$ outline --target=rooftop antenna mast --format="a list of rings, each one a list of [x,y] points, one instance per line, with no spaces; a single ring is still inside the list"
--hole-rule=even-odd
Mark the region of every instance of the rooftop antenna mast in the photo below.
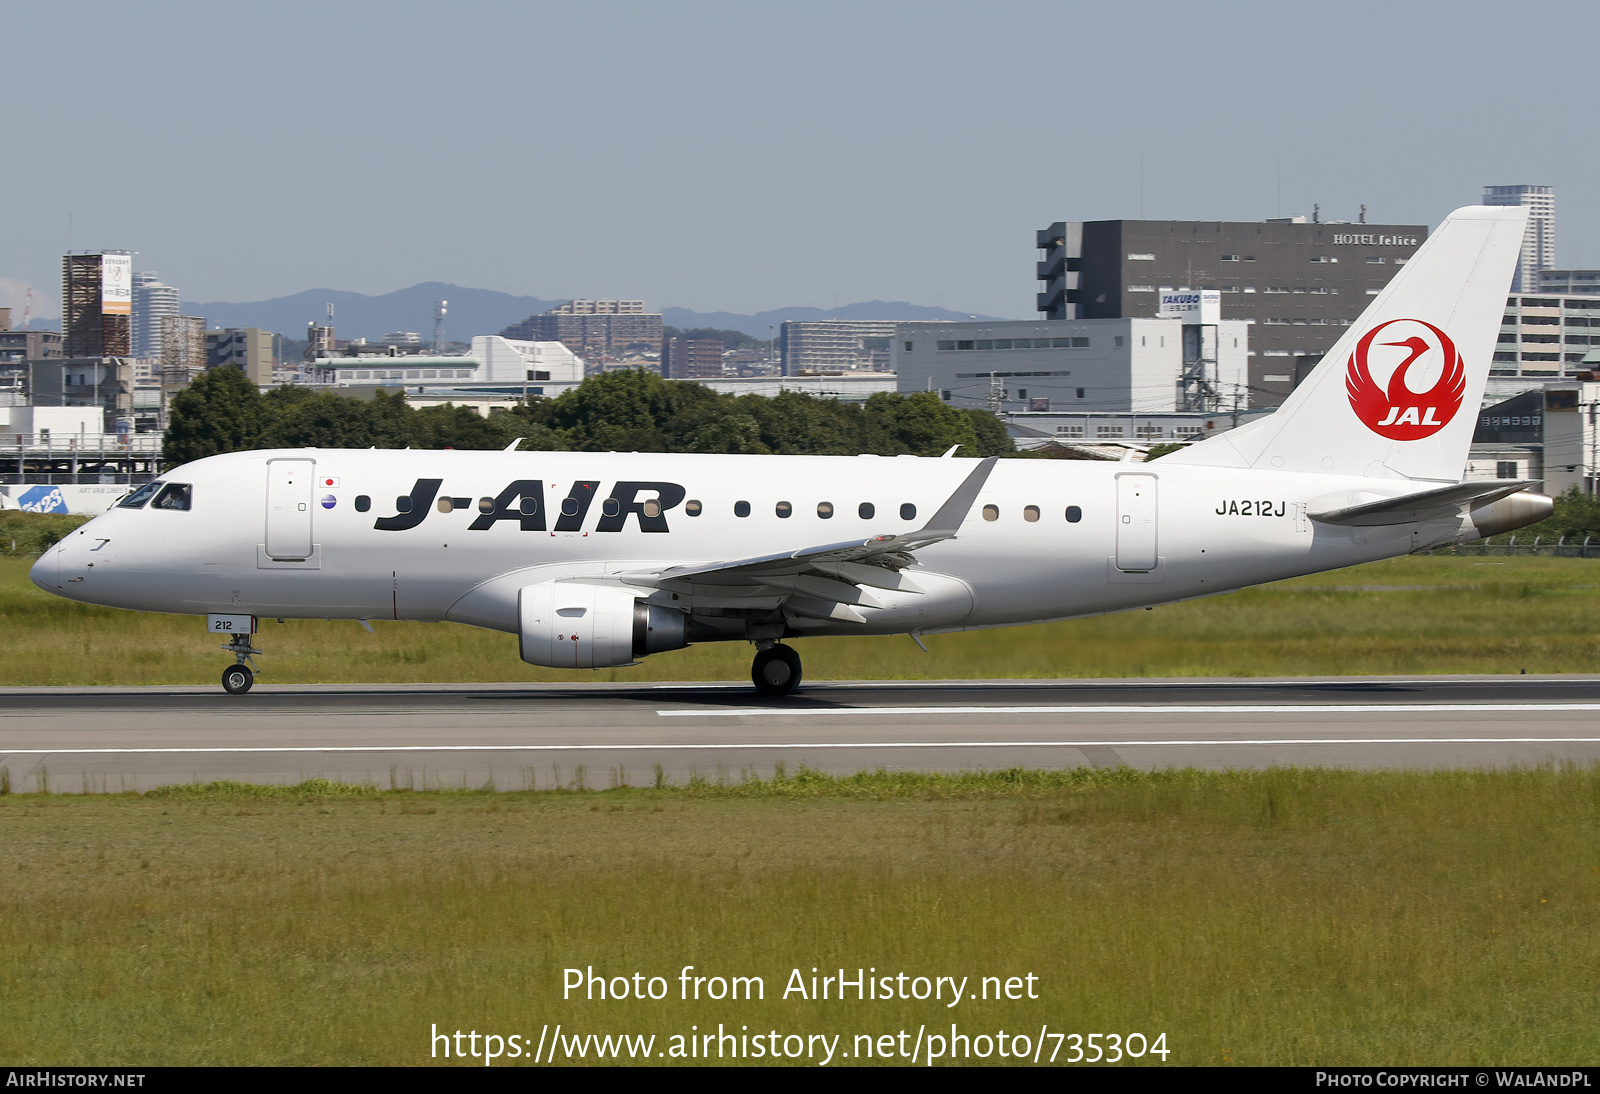
[[[435,309],[433,339],[433,353],[436,357],[441,354],[444,343],[445,321],[447,310],[447,300],[440,300],[437,304]]]

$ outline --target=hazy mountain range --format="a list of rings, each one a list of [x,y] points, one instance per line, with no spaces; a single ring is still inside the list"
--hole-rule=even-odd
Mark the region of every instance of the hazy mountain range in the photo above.
[[[418,332],[426,342],[432,338],[435,303],[447,299],[446,339],[465,341],[476,335],[493,334],[530,316],[566,302],[430,282],[378,296],[327,289],[313,289],[269,300],[239,303],[183,301],[183,313],[204,317],[208,327],[256,327],[299,338],[310,322],[325,323],[327,303],[335,305],[334,324],[339,339],[364,337],[375,341],[391,331]],[[870,301],[829,309],[801,307],[781,308],[749,315],[729,312],[702,313],[682,308],[663,308],[664,323],[680,328],[709,327],[740,330],[758,339],[767,339],[783,321],[820,319],[935,320],[991,319],[995,317],[898,302]]]

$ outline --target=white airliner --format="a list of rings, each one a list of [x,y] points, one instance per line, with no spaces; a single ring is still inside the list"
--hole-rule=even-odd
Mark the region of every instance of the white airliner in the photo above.
[[[1033,623],[1162,604],[1450,544],[1520,527],[1550,514],[1551,501],[1520,480],[1460,481],[1526,220],[1521,208],[1471,207],[1452,213],[1276,413],[1148,464],[1033,460],[543,452],[280,450],[231,453],[188,463],[153,481],[43,555],[31,571],[38,586],[74,600],[135,610],[207,616],[209,630],[229,637],[225,690],[250,690],[257,617],[451,621],[518,634],[523,661],[561,669],[618,666],[696,642],[743,639],[756,645],[752,677],[760,692],[785,695],[801,682],[800,657],[781,640],[798,636],[924,633]]]

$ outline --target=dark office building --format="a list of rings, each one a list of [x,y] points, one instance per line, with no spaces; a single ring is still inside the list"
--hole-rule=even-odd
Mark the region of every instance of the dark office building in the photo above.
[[[126,251],[70,253],[63,258],[63,351],[68,358],[125,357],[131,353],[131,326],[132,292],[131,253]]]
[[[1042,286],[1036,305],[1048,320],[1154,317],[1162,290],[1215,290],[1221,292],[1221,318],[1249,321],[1249,405],[1276,406],[1334,343],[1427,237],[1427,226],[1303,222],[1298,218],[1252,223],[1124,220],[1056,223],[1036,234],[1043,256],[1035,269]]]
[[[659,371],[664,378],[675,379],[695,379],[718,378],[723,377],[723,363],[724,343],[717,340],[700,340],[676,337],[663,340]]]

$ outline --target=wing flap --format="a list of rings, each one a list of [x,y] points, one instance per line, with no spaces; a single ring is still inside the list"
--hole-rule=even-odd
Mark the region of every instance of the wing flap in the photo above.
[[[807,547],[796,551],[700,564],[665,566],[656,570],[635,570],[615,575],[617,579],[635,585],[666,590],[687,597],[691,608],[752,607],[771,600],[790,617],[809,620],[867,622],[860,609],[881,607],[881,601],[868,590],[873,588],[918,594],[924,591],[912,578],[899,572],[916,562],[912,551],[954,538],[998,462],[998,456],[980,460],[921,529],[909,533],[889,534]]]

